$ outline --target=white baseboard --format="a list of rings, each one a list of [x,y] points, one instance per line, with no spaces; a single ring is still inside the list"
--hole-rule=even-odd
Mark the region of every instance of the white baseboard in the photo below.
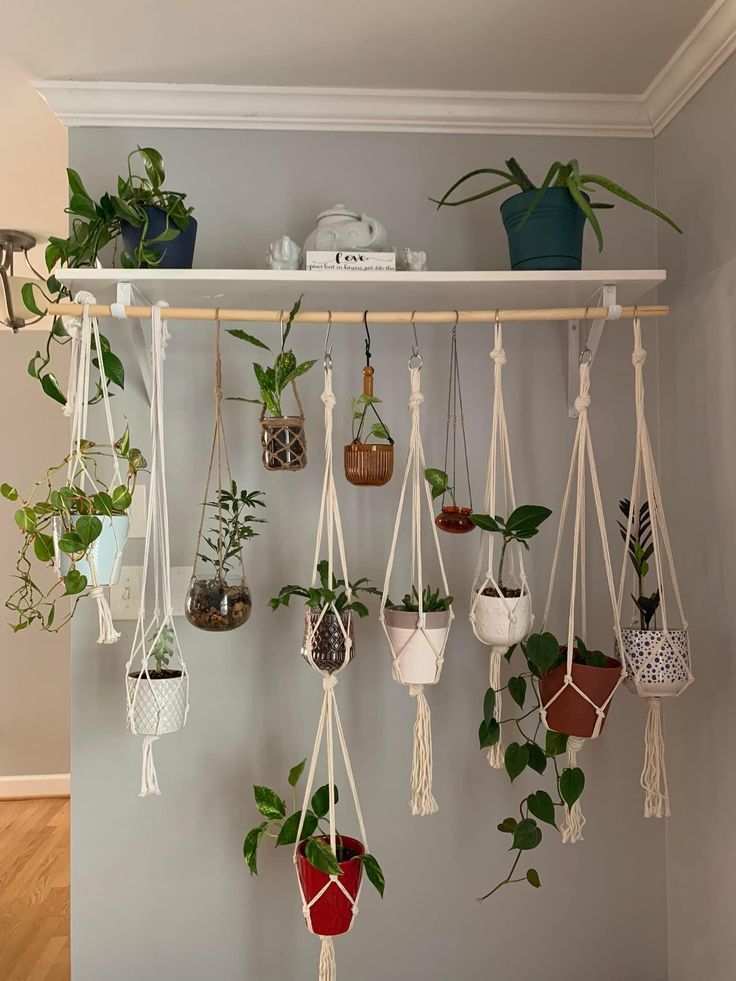
[[[0,799],[62,797],[70,795],[71,785],[70,774],[39,774],[35,775],[24,775],[0,776]]]

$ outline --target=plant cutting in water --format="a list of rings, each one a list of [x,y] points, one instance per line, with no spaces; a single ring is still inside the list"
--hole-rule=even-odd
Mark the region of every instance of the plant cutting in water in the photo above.
[[[359,441],[363,435],[364,420],[369,407],[382,403],[382,399],[376,396],[363,393],[358,397],[351,398],[352,420],[352,429],[353,441]],[[382,420],[378,419],[369,429],[365,435],[369,435],[378,440],[389,442],[393,442],[390,432]]]
[[[640,614],[640,629],[648,631],[660,605],[661,596],[658,589],[648,597],[644,591],[644,580],[649,571],[649,560],[654,552],[652,536],[649,503],[645,500],[640,506],[638,514],[634,517],[629,544],[628,552],[637,580],[637,594],[631,596]],[[628,498],[619,501],[619,509],[626,519],[625,523],[619,520],[618,525],[622,539],[626,540],[628,527],[632,520],[631,513],[631,503]]]
[[[383,871],[375,856],[367,853],[357,854],[348,848],[340,834],[336,834],[336,849],[331,849],[327,821],[329,806],[329,785],[324,785],[315,791],[305,814],[300,840],[305,843],[304,854],[308,862],[316,869],[328,875],[342,876],[344,871],[340,864],[355,859],[361,863],[368,879],[382,897],[384,893],[385,883]],[[258,874],[258,848],[265,837],[273,838],[276,847],[296,844],[302,812],[297,806],[295,789],[305,767],[307,760],[303,760],[289,771],[288,784],[292,789],[292,805],[288,816],[286,801],[271,788],[254,785],[254,797],[257,808],[264,820],[247,833],[244,841],[243,854],[252,876]],[[339,802],[338,787],[333,786],[334,804]]]
[[[436,468],[427,468],[424,473],[426,479],[430,486],[431,494],[433,500],[440,498],[447,494],[450,496],[453,506],[456,506],[455,491],[454,487],[450,483],[448,474],[443,470]]]
[[[481,530],[500,535],[502,540],[496,579],[498,590],[490,585],[484,590],[484,595],[514,597],[520,595],[519,588],[507,589],[503,582],[504,562],[508,547],[513,542],[519,542],[525,549],[529,549],[528,541],[538,533],[539,527],[551,514],[551,510],[543,506],[521,505],[514,510],[506,520],[497,515],[493,517],[489,515],[471,514],[470,521]]]

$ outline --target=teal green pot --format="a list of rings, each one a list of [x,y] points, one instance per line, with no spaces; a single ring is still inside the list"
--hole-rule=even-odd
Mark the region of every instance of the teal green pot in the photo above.
[[[548,188],[526,222],[520,227],[523,217],[537,192],[533,190],[515,195],[503,202],[500,210],[508,238],[511,269],[516,270],[581,270],[583,235],[586,218],[566,188]]]

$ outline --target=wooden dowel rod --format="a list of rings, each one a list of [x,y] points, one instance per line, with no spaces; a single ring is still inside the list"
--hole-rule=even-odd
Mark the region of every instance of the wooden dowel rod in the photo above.
[[[501,322],[524,321],[556,321],[605,319],[608,315],[608,307],[577,307],[571,308],[484,310],[459,311],[459,323],[493,323],[497,315]],[[167,307],[164,312],[166,320],[214,321],[218,315],[221,321],[233,322],[278,323],[282,314],[279,310],[250,310],[205,308]],[[368,324],[409,324],[413,319],[416,324],[437,323],[453,324],[457,315],[454,311],[395,311],[369,311]],[[363,311],[302,311],[294,317],[297,322],[326,324],[330,315],[333,323],[363,323]],[[670,311],[668,306],[623,306],[621,317],[630,320],[637,313],[640,318],[666,317]],[[46,313],[54,315],[81,316],[83,309],[82,304],[50,304]],[[151,306],[126,306],[125,315],[132,319],[150,319]],[[110,306],[94,304],[90,306],[90,315],[98,317],[111,317]]]

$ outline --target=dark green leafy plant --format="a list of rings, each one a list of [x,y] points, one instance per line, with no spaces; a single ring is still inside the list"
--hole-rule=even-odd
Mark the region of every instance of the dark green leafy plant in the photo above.
[[[283,418],[281,399],[284,390],[293,382],[316,364],[316,360],[309,360],[298,364],[294,351],[285,346],[293,325],[294,318],[299,311],[302,297],[301,295],[291,309],[282,333],[280,350],[275,357],[273,366],[264,366],[253,362],[253,368],[260,391],[260,399],[232,397],[232,400],[262,405],[270,416],[276,418]],[[229,329],[227,333],[254,346],[268,351],[272,350],[264,342],[240,329]]]
[[[203,539],[210,551],[197,553],[202,562],[215,565],[218,578],[224,579],[230,571],[232,560],[240,555],[243,544],[249,541],[259,533],[251,526],[256,523],[265,523],[266,519],[259,518],[253,513],[245,513],[248,508],[265,508],[264,492],[256,491],[239,490],[234,479],[229,489],[222,488],[218,489],[216,500],[204,505],[214,510],[213,525],[203,534]]]
[[[381,399],[376,396],[362,394],[358,397],[353,397],[351,401],[352,417],[352,433],[354,442],[360,441],[362,434],[366,414],[369,408],[382,403]],[[392,443],[393,439],[387,427],[379,417],[371,426],[367,434],[375,439]],[[356,432],[356,422],[358,424]]]
[[[543,506],[521,505],[514,510],[505,521],[497,515],[493,517],[489,515],[471,514],[470,519],[474,525],[484,531],[500,535],[502,539],[497,575],[497,585],[501,595],[504,595],[503,573],[504,561],[508,547],[513,541],[522,544],[525,549],[529,549],[528,541],[538,533],[539,527],[551,514],[551,510]]]
[[[649,629],[659,607],[661,598],[658,590],[648,596],[644,593],[644,580],[649,571],[649,561],[654,551],[652,536],[649,502],[643,501],[633,521],[628,549],[629,557],[637,578],[637,595],[631,595],[640,613],[640,629],[645,630]],[[628,527],[632,520],[631,513],[631,503],[629,499],[624,499],[619,502],[619,510],[624,516],[627,522],[617,521],[622,539],[626,540]]]
[[[21,583],[6,600],[5,607],[18,617],[12,628],[16,633],[36,622],[44,630],[57,632],[70,620],[76,609],[77,602],[88,586],[88,579],[76,567],[102,532],[101,517],[126,514],[131,505],[138,472],[146,468],[147,464],[140,451],[130,446],[128,428],[113,447],[84,441],[81,448],[86,465],[100,490],[90,494],[75,483],[65,483],[58,487],[54,487],[54,476],[68,468],[69,457],[47,470],[43,478],[36,482],[27,498],[23,499],[15,487],[7,483],[0,484],[0,494],[6,499],[20,505],[15,514],[15,522],[21,532],[22,540],[16,562],[16,577]],[[55,558],[54,531],[56,524],[59,550],[71,559],[70,570],[47,591],[35,582],[32,559],[49,566]],[[108,487],[98,475],[98,465],[114,455],[128,463],[127,477],[124,484]],[[56,617],[56,602],[63,596],[75,597],[69,614],[59,622]],[[40,491],[44,496],[35,500]]]
[[[454,486],[451,486],[448,474],[443,470],[436,468],[426,468],[424,473],[426,481],[429,483],[433,501],[434,500],[448,493],[454,506],[456,506],[455,491]]]
[[[538,190],[520,221],[518,227],[522,227],[539,204],[549,187],[566,188],[577,206],[591,225],[596,237],[599,251],[603,250],[603,236],[595,210],[613,208],[615,204],[608,202],[591,202],[590,196],[600,188],[627,202],[655,215],[682,235],[682,230],[670,217],[655,207],[644,202],[615,182],[606,177],[589,173],[581,174],[578,161],[574,159],[566,163],[555,161],[550,167],[542,183],[537,187],[513,157],[505,161],[507,170],[492,168],[482,168],[471,171],[454,183],[441,199],[430,198],[438,207],[447,206],[454,207],[478,200],[513,187],[522,192]],[[448,200],[455,190],[469,180],[481,174],[489,174],[501,178],[501,182],[488,189],[459,200]]]
[[[284,585],[278,595],[269,600],[269,605],[274,612],[281,606],[288,606],[292,595],[305,598],[307,608],[311,610],[319,610],[332,604],[339,615],[345,612],[352,611],[362,618],[367,616],[369,612],[365,604],[356,599],[358,593],[381,595],[381,591],[370,584],[370,579],[363,577],[350,584],[351,596],[349,600],[344,580],[329,575],[327,560],[321,560],[317,567],[320,585],[316,587],[306,587],[295,585]]]
[[[434,589],[430,586],[424,586],[422,593],[422,608],[424,613],[439,612],[445,612],[449,610],[454,600],[453,596],[440,596],[440,588]],[[401,602],[396,604],[387,599],[386,608],[392,610],[419,613],[419,596],[416,587],[412,586],[412,592],[405,594]]]
[[[300,841],[306,842],[304,855],[313,867],[328,875],[343,875],[339,862],[353,858],[361,862],[368,879],[383,898],[386,878],[376,857],[367,853],[357,857],[347,853],[340,835],[336,835],[336,850],[332,850],[329,841],[329,829],[327,825],[329,805],[329,785],[323,785],[313,795],[304,818]],[[244,857],[252,876],[257,874],[258,849],[264,837],[273,838],[275,846],[294,845],[297,839],[302,812],[297,806],[295,789],[305,767],[305,759],[290,770],[288,778],[289,785],[292,789],[292,802],[291,813],[287,815],[286,800],[271,789],[263,786],[254,786],[255,803],[264,820],[251,830],[245,837],[243,848]],[[339,800],[338,787],[334,785],[333,792],[335,805]]]

